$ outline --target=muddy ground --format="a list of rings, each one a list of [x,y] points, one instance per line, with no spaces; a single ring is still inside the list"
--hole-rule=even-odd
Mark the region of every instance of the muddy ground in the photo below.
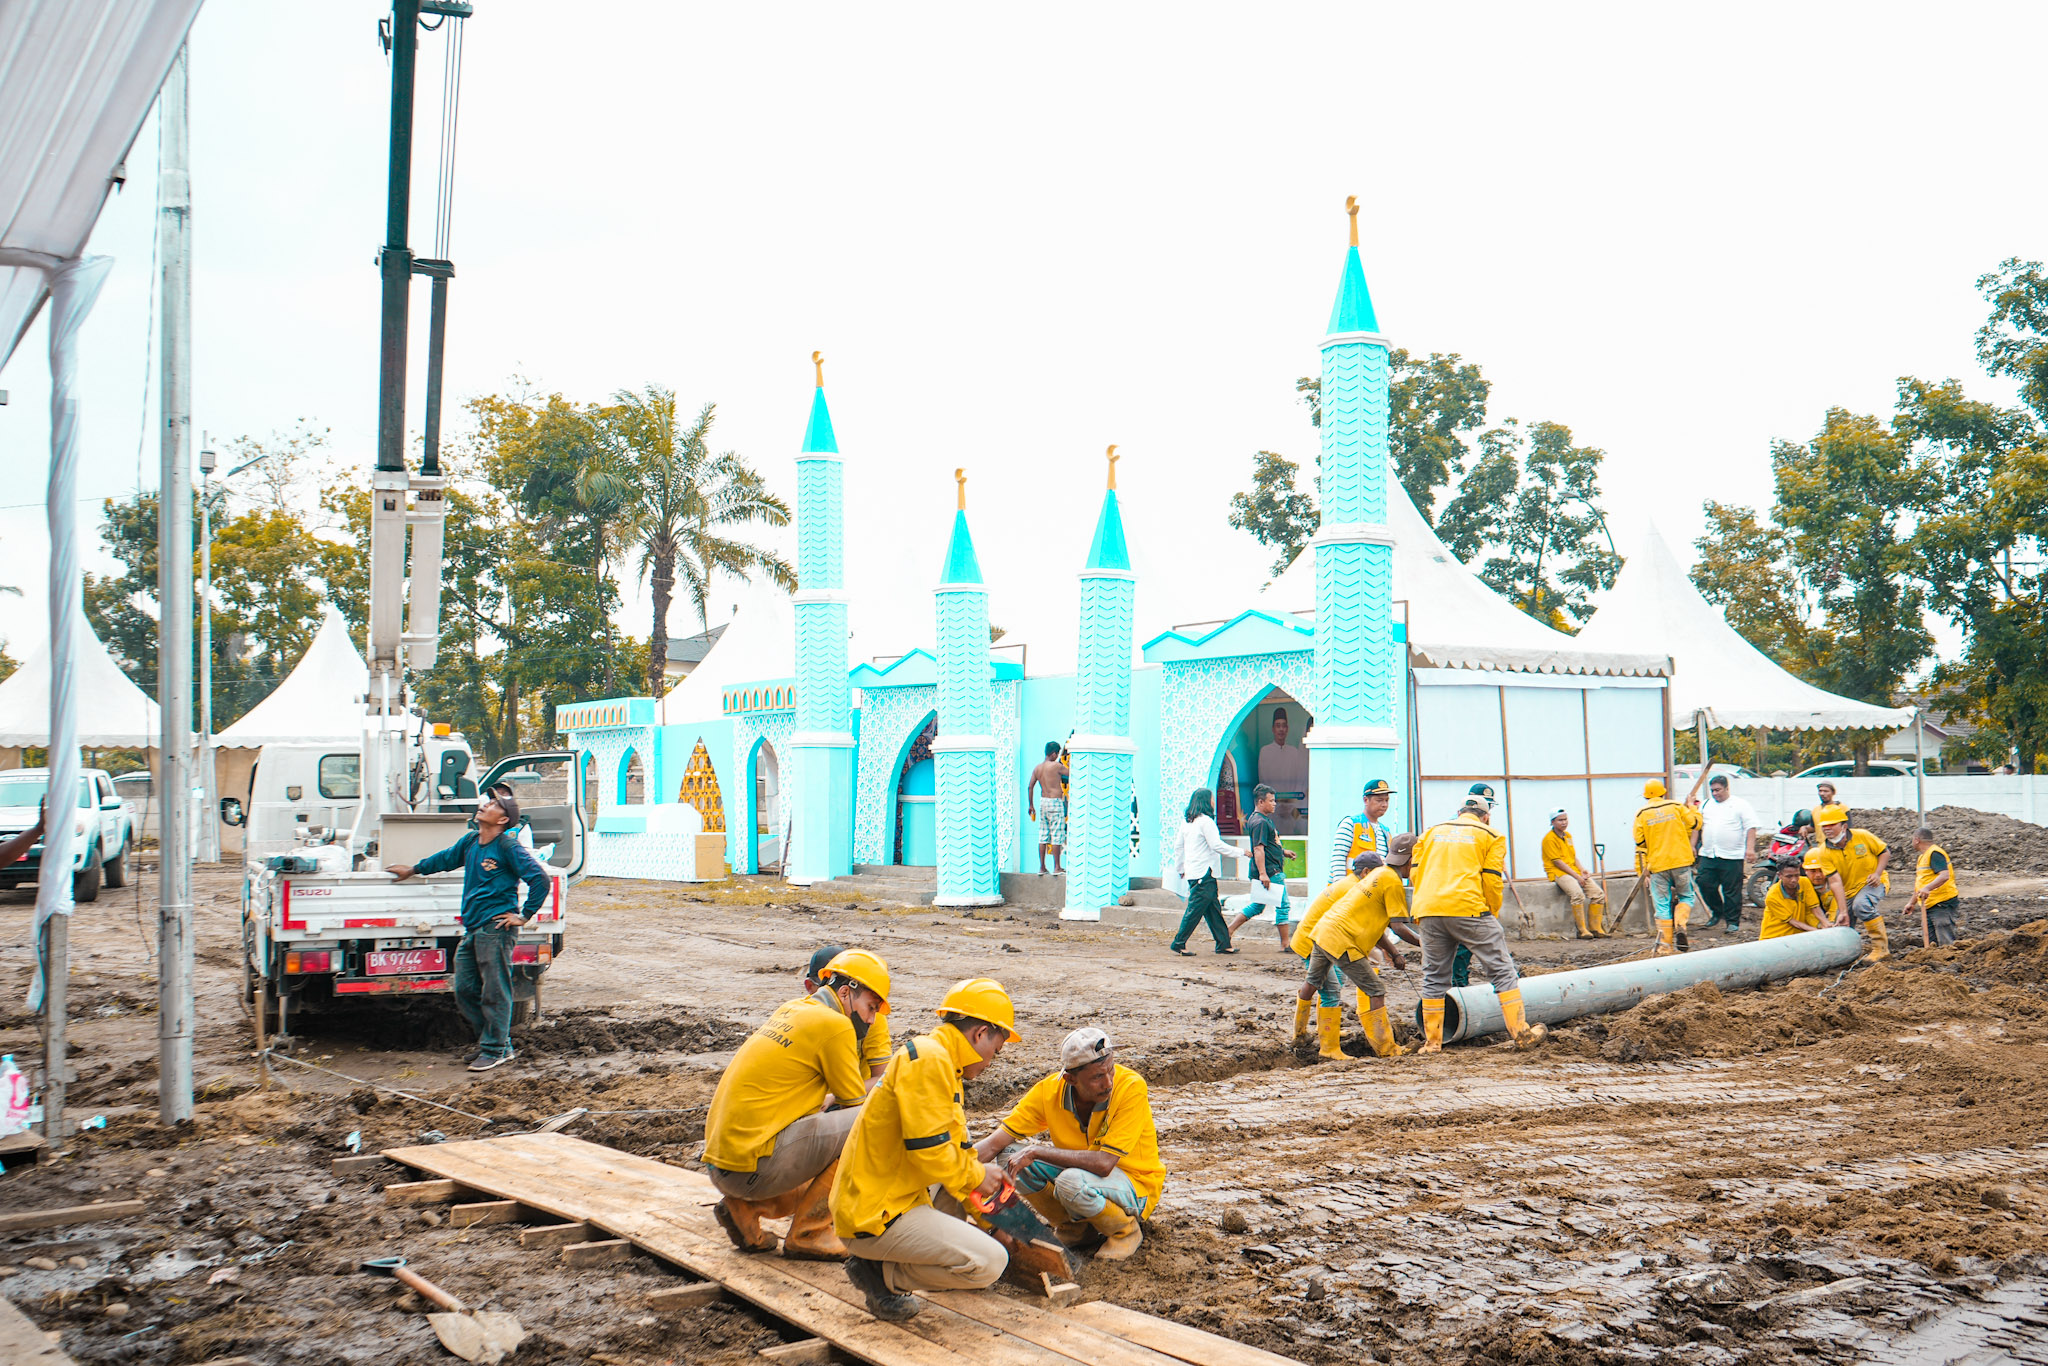
[[[294,1056],[329,1072],[279,1065],[282,1087],[256,1090],[236,952],[238,879],[218,870],[199,878],[199,1119],[185,1130],[155,1124],[151,886],[80,909],[73,928],[74,1115],[108,1117],[63,1159],[0,1176],[0,1209],[25,1209],[136,1195],[149,1211],[132,1220],[0,1238],[0,1290],[82,1362],[195,1363],[240,1353],[266,1363],[448,1362],[410,1300],[354,1270],[363,1257],[401,1254],[473,1305],[513,1311],[533,1334],[515,1363],[741,1362],[793,1330],[739,1306],[651,1314],[643,1296],[675,1277],[652,1260],[576,1273],[519,1246],[513,1226],[449,1229],[434,1210],[386,1208],[375,1175],[333,1176],[328,1161],[350,1150],[516,1130],[582,1105],[569,1133],[687,1165],[701,1148],[703,1110],[729,1049],[794,988],[798,966],[823,941],[875,948],[892,966],[898,1031],[920,1029],[952,980],[987,972],[1011,987],[1025,1036],[966,1092],[978,1125],[1051,1067],[1058,1038],[1081,1021],[1103,1025],[1151,1082],[1171,1184],[1136,1258],[1089,1273],[1090,1292],[1311,1362],[1803,1362],[2048,1360],[2048,1107],[2048,881],[1976,878],[1962,945],[1751,993],[1695,990],[1561,1029],[1541,1053],[1457,1045],[1436,1058],[1315,1065],[1288,1038],[1297,965],[1254,925],[1239,957],[1173,958],[1153,930],[1065,926],[1050,915],[825,904],[748,882],[703,889],[592,880],[574,891],[568,941],[514,1065],[475,1079],[461,1069],[462,1028],[437,1008],[301,1021]],[[37,1052],[25,1017],[30,893],[0,894],[0,1051]],[[1525,971],[1590,963],[1643,951],[1642,940],[1518,943]],[[1393,1015],[1413,1013],[1412,982],[1392,975]]]

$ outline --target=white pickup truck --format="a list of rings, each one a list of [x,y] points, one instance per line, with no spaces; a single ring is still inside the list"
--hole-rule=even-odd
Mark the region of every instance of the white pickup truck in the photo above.
[[[76,834],[72,864],[73,900],[80,903],[95,902],[102,887],[121,888],[127,884],[134,837],[134,815],[116,793],[112,775],[102,769],[83,769],[74,815]],[[48,768],[27,768],[0,772],[0,839],[31,828],[48,790],[50,775]],[[0,887],[9,889],[38,881],[43,846],[38,842],[22,860],[0,870]],[[63,819],[63,813],[52,809],[50,819]]]
[[[382,815],[374,838],[352,855],[349,841],[361,797],[354,754],[312,755],[308,780],[285,784],[303,808],[282,813],[300,838],[283,853],[271,842],[252,838],[245,874],[242,920],[246,997],[267,1035],[289,1035],[292,1017],[302,1011],[327,1011],[353,1002],[451,992],[454,952],[461,939],[461,871],[397,882],[382,869],[393,863],[409,863],[456,842],[467,829],[477,796],[499,782],[511,782],[521,806],[522,830],[550,875],[551,892],[514,947],[515,1022],[524,1023],[536,1011],[540,980],[564,947],[567,886],[583,871],[587,823],[580,756],[571,750],[516,755],[500,761],[477,783],[410,813]],[[251,816],[264,811],[263,789],[284,778],[300,757],[266,750],[261,764],[272,771],[255,779]]]

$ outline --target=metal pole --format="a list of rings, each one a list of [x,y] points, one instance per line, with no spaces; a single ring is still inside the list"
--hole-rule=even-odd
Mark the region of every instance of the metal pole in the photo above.
[[[424,416],[424,438],[421,476],[431,476],[440,474],[439,452],[442,409],[442,389],[448,280],[451,270],[432,270],[431,281],[428,368]]]
[[[43,1078],[44,1100],[43,1135],[51,1151],[62,1151],[67,1133],[64,1118],[68,1085],[73,1075],[68,1060],[68,929],[70,914],[51,915],[45,923],[41,948],[45,988],[41,1026],[44,1060]]]
[[[159,1118],[170,1125],[192,1117],[192,1020],[191,855],[193,616],[190,415],[191,288],[188,105],[188,50],[182,46],[159,93],[161,140],[159,246],[162,275],[162,429],[159,516],[159,700],[162,711],[161,760],[165,798],[160,814],[159,1035]]]
[[[197,753],[198,779],[202,794],[199,820],[199,861],[217,864],[221,859],[221,843],[217,809],[217,775],[213,741],[211,549],[212,538],[208,481],[214,464],[214,452],[204,448],[200,458],[201,556],[200,671],[200,736]]]
[[[1915,739],[1915,775],[1916,803],[1919,825],[1926,825],[1926,815],[1924,779],[1924,731],[1922,710],[1917,705],[1913,711],[1913,723]]]
[[[404,471],[404,420],[409,291],[414,259],[407,245],[411,167],[415,68],[418,42],[420,0],[394,0],[391,21],[391,60],[392,80],[388,183],[387,238],[379,257],[382,280],[382,299],[376,468],[387,471]]]

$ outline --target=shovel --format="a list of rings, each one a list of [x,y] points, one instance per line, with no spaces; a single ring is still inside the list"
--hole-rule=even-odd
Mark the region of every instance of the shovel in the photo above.
[[[496,1311],[471,1312],[463,1301],[408,1268],[404,1257],[366,1259],[359,1268],[366,1273],[394,1278],[446,1312],[427,1314],[427,1320],[444,1347],[464,1360],[493,1366],[518,1347],[526,1335],[515,1315]]]
[[[1013,1181],[1006,1176],[993,1198],[985,1201],[976,1195],[968,1202],[978,1222],[1009,1237],[1009,1261],[1004,1276],[1024,1288],[1040,1292],[1045,1285],[1078,1280],[1080,1260],[1060,1243],[1053,1231],[1019,1193]]]

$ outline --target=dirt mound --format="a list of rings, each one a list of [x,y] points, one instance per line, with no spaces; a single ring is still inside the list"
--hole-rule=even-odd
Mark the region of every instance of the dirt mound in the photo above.
[[[1927,812],[1927,824],[1933,829],[1940,844],[1955,860],[1960,874],[1959,885],[1967,895],[1971,872],[2011,875],[2048,874],[2048,828],[2001,815],[1952,806],[1942,806]],[[1917,812],[1906,808],[1853,809],[1852,821],[1880,837],[1894,852],[1894,886],[1899,887],[1898,872],[1902,867],[1909,873],[1905,885],[1910,887],[1911,839],[1919,823]]]
[[[2037,920],[2008,931],[1964,939],[1951,946],[1918,949],[1898,960],[1902,967],[1956,973],[1976,984],[2000,983],[2048,993],[2048,920]]]
[[[670,1008],[665,1014],[644,1018],[620,1018],[603,1009],[582,1009],[550,1014],[538,1025],[513,1031],[514,1046],[537,1055],[572,1055],[591,1056],[628,1051],[640,1053],[662,1052],[705,1053],[735,1048],[752,1033],[752,1026],[682,1008]]]

